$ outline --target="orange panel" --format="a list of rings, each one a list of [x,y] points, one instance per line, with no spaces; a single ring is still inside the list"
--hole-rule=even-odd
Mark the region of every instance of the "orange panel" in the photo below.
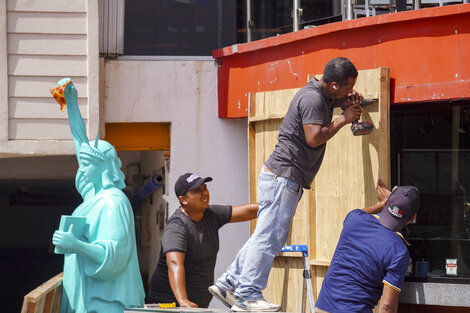
[[[219,116],[223,118],[247,117],[248,93],[301,87],[306,84],[308,74],[322,73],[325,65],[332,58],[342,56],[350,58],[359,70],[370,69],[383,66],[391,68],[391,103],[400,104],[406,103],[470,98],[470,59],[468,55],[470,48],[470,4],[461,4],[396,13],[329,24],[244,44],[238,44],[238,52],[234,53],[230,47],[213,51],[213,55],[217,60],[219,66],[218,71]]]
[[[106,133],[105,140],[109,142],[115,146],[116,150],[145,151],[151,150],[168,151],[170,150],[170,123],[105,123],[105,129]]]

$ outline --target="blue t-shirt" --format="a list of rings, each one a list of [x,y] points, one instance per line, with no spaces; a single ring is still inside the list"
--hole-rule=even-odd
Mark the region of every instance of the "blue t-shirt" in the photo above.
[[[384,283],[397,291],[401,290],[409,262],[409,253],[402,235],[389,230],[380,224],[377,216],[369,214],[359,209],[350,212],[346,217],[343,224],[343,229],[329,269],[323,282],[316,306],[320,309],[331,313],[354,312],[371,312],[378,302],[382,294]]]

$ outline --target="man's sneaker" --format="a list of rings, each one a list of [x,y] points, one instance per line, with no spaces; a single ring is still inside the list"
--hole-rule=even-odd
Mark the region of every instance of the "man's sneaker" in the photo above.
[[[231,291],[216,283],[208,288],[209,292],[226,306],[230,308],[235,304],[236,300],[233,291]]]
[[[232,311],[239,312],[257,311],[266,312],[276,312],[280,311],[281,307],[280,305],[271,303],[262,298],[261,299],[255,300],[242,300],[240,299],[236,301],[236,302],[231,308]]]

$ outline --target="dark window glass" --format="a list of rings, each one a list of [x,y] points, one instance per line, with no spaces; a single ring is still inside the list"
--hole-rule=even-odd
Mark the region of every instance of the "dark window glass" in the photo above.
[[[417,262],[425,262],[424,267],[430,266],[425,279],[462,278],[470,278],[470,102],[461,102],[457,104],[441,103],[429,104],[392,108],[391,131],[392,165],[392,181],[394,185],[416,185],[421,191],[421,206],[416,222],[407,226],[403,232],[412,245],[410,252],[413,268],[411,276],[422,276]],[[457,267],[456,276],[448,275],[454,273],[448,269],[455,267],[455,262]]]
[[[129,55],[181,55],[210,56],[212,50],[234,44],[236,40],[237,14],[237,1],[233,0],[126,0],[125,5],[125,31],[124,54]]]
[[[293,28],[293,21],[291,15],[293,4],[292,0],[275,1],[273,0],[251,0],[251,17],[252,25],[251,29],[252,37],[252,41],[291,32]]]
[[[341,2],[333,0],[334,1],[326,0],[300,0],[300,7],[302,10],[302,14],[300,17],[300,25],[299,29],[302,29],[306,27],[316,26],[334,22],[341,21],[342,20],[341,9]]]

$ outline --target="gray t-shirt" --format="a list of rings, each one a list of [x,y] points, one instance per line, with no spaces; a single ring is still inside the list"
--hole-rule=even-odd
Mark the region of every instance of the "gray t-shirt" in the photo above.
[[[332,120],[334,101],[326,97],[321,88],[317,80],[313,79],[305,86],[298,91],[291,101],[288,111],[283,120],[278,137],[278,142],[273,152],[265,163],[266,167],[274,173],[280,176],[292,179],[304,188],[310,188],[310,185],[319,169],[322,162],[326,146],[326,143],[322,144],[315,148],[310,147],[306,141],[305,134],[303,127],[304,124],[318,124],[326,126],[330,124]]]
[[[185,253],[185,258],[184,263],[186,288],[189,300],[195,303],[200,307],[207,307],[213,296],[208,291],[208,287],[214,283],[214,271],[217,254],[219,247],[219,241],[218,230],[224,225],[230,221],[232,216],[232,206],[211,205],[204,212],[203,218],[199,223],[192,220],[179,209],[170,217],[164,230],[159,262],[155,271],[152,277],[150,294],[148,302],[171,302],[176,301],[170,286],[168,275],[168,269],[166,261],[166,253],[176,251]]]

